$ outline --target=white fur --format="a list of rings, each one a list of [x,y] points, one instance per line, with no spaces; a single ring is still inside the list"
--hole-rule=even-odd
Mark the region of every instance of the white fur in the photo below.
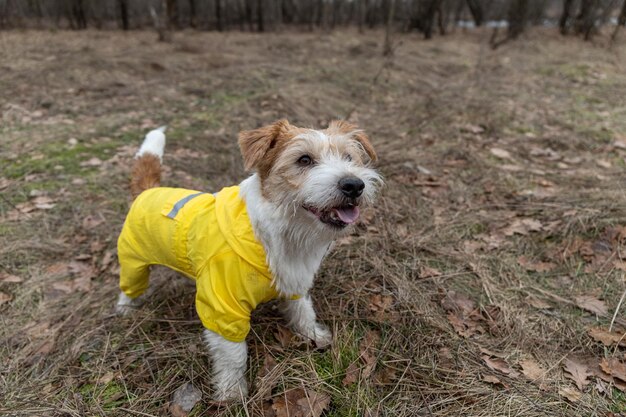
[[[135,309],[143,304],[143,300],[141,296],[133,299],[128,296],[123,292],[120,292],[116,306],[116,313],[120,315],[127,315]]]
[[[247,396],[248,392],[247,382],[245,376],[247,357],[247,345],[244,341],[239,343],[229,341],[225,339],[220,335],[205,329],[204,332],[204,339],[212,359],[212,378],[214,391],[213,398],[218,401],[235,400],[241,400]]]
[[[154,155],[158,157],[161,162],[162,160],[166,138],[164,133],[166,129],[166,126],[163,126],[151,131],[146,135],[144,140],[138,152],[136,153],[135,158],[138,158],[147,153]]]
[[[310,296],[306,296],[295,300],[287,300],[282,303],[282,311],[289,326],[297,333],[315,342],[318,348],[323,348],[329,346],[332,342],[332,334],[328,328],[316,321],[316,316]]]
[[[240,195],[244,200],[255,234],[265,249],[268,265],[273,277],[277,290],[287,297],[296,295],[305,296],[313,285],[314,274],[318,269],[334,237],[332,232],[321,238],[311,230],[312,219],[305,213],[300,213],[299,217],[304,218],[304,222],[297,220],[291,211],[292,207],[280,207],[270,202],[262,196],[260,179],[256,173],[240,183]]]

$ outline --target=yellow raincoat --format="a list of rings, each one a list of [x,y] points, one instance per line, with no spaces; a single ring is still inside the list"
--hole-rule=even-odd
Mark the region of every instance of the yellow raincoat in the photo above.
[[[234,342],[243,342],[250,329],[250,315],[257,305],[278,297],[278,293],[272,285],[271,274],[267,265],[265,251],[255,237],[244,202],[239,196],[239,186],[225,188],[215,195],[177,188],[153,188],[145,191],[137,197],[130,210],[118,241],[118,254],[121,268],[120,277],[120,289],[132,299],[140,295],[148,288],[149,265],[164,265],[197,281],[196,308],[199,317],[205,327]]]

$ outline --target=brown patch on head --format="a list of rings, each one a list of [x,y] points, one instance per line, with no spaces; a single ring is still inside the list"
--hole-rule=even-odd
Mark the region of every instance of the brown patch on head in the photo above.
[[[240,132],[238,142],[244,161],[244,166],[246,170],[253,170],[257,171],[262,180],[266,179],[270,172],[274,162],[287,144],[287,143],[300,129],[290,125],[287,120],[283,119],[272,124],[257,129]]]
[[[355,125],[344,120],[335,120],[330,122],[329,127],[325,130],[330,134],[336,134],[347,135],[358,142],[367,155],[368,155],[372,162],[376,162],[378,158],[376,153],[367,135]]]

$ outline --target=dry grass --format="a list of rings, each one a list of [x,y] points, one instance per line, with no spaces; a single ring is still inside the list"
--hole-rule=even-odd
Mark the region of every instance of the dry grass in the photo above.
[[[165,415],[173,391],[189,381],[206,393],[192,415],[240,415],[262,413],[263,401],[292,387],[305,386],[332,396],[327,416],[542,416],[605,415],[626,410],[625,395],[613,388],[600,395],[592,382],[578,402],[569,402],[557,392],[574,384],[563,375],[561,364],[565,356],[622,356],[624,351],[605,348],[586,335],[589,325],[609,326],[610,317],[592,317],[568,302],[580,294],[603,298],[612,314],[625,288],[623,272],[613,266],[623,249],[617,241],[599,267],[569,248],[577,241],[607,243],[606,228],[625,225],[624,150],[611,145],[626,133],[624,47],[611,50],[539,31],[495,51],[487,49],[488,32],[459,33],[426,43],[412,35],[402,36],[392,63],[382,66],[382,33],[296,34],[178,33],[173,44],[156,44],[153,33],[80,32],[5,32],[0,34],[0,99],[2,115],[0,154],[0,271],[20,276],[22,283],[0,282],[0,290],[13,298],[0,306],[0,415]],[[250,341],[252,397],[247,405],[216,409],[209,404],[209,368],[193,306],[193,286],[168,271],[157,272],[157,289],[148,304],[129,319],[111,314],[116,294],[115,265],[102,265],[114,247],[127,205],[127,163],[146,129],[167,123],[171,133],[166,155],[166,184],[214,190],[244,178],[235,139],[238,130],[285,117],[295,124],[318,126],[348,114],[373,136],[387,184],[380,202],[354,236],[343,240],[320,271],[314,294],[321,318],[335,330],[336,344],[330,351],[316,352],[305,346],[284,348],[275,340],[279,319],[269,305],[255,319]],[[439,301],[450,289],[469,295],[484,314],[496,312],[488,331],[465,339],[453,330]],[[514,369],[523,358],[534,358],[547,370],[545,391],[526,379],[491,371],[481,358],[481,348],[499,352]],[[342,382],[351,362],[364,369],[361,339],[373,331],[382,336],[373,348],[376,368],[346,387]],[[57,206],[10,219],[14,208],[44,192]],[[503,231],[520,217],[540,221],[544,229],[523,235],[506,236]],[[81,272],[62,267],[78,257],[78,265],[96,274],[82,289],[62,286]],[[551,261],[556,265],[547,272],[531,272],[517,262],[522,255],[532,262]],[[256,375],[270,354],[278,366],[262,378]],[[528,296],[548,302],[550,309],[530,306]],[[510,159],[497,158],[491,148],[508,150]],[[484,383],[484,375],[496,375],[503,385]],[[94,156],[103,164],[80,166]]]

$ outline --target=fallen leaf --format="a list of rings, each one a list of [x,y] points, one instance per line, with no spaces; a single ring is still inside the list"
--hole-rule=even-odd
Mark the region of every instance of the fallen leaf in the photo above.
[[[484,132],[485,128],[479,125],[470,124],[466,124],[466,125],[461,126],[460,130],[463,132],[466,132],[474,134],[479,134]]]
[[[357,362],[352,362],[348,367],[345,372],[345,376],[342,381],[342,385],[344,386],[348,386],[354,384],[358,379],[359,372],[359,368],[356,363]]]
[[[583,309],[600,316],[604,316],[608,314],[608,309],[604,301],[600,300],[593,296],[579,296],[575,298],[577,306]]]
[[[365,379],[369,378],[373,371],[376,365],[377,357],[374,351],[380,341],[381,337],[380,333],[375,330],[369,330],[362,339],[359,345],[360,357],[365,366],[362,370],[362,377]]]
[[[445,297],[441,300],[441,304],[443,308],[447,311],[457,312],[461,312],[469,314],[476,308],[475,302],[467,296],[461,293],[459,293],[453,290],[451,290],[446,293]]]
[[[97,382],[101,384],[105,384],[105,385],[112,381],[115,377],[116,379],[116,375],[115,373],[111,371],[107,371],[107,372],[97,379]]]
[[[102,163],[103,161],[96,157],[93,157],[89,159],[89,160],[81,162],[80,165],[82,167],[94,167],[102,165]]]
[[[601,369],[606,373],[626,383],[626,364],[622,363],[622,362],[615,358],[608,358],[610,359],[603,358],[599,364]]]
[[[498,358],[491,358],[486,355],[482,355],[482,358],[490,369],[498,371],[508,375],[512,377],[518,377],[519,373],[515,370],[511,369],[507,362],[502,359]]]
[[[426,266],[422,266],[420,269],[419,274],[419,278],[426,279],[424,278],[429,278],[441,276],[442,274],[439,270]]]
[[[374,374],[374,379],[377,384],[385,385],[390,384],[398,380],[398,377],[395,369],[387,366],[383,366]]]
[[[531,271],[543,273],[541,272],[547,272],[551,271],[556,268],[556,264],[549,262],[537,261],[537,262],[529,260],[527,257],[522,255],[517,260],[519,265],[525,268],[526,270]]]
[[[502,358],[506,358],[507,356],[507,354],[501,352],[497,352],[481,346],[479,346],[479,350],[483,353],[489,356],[493,357]]]
[[[529,218],[522,219],[515,219],[512,224],[511,224],[503,230],[504,236],[512,236],[515,234],[526,235],[531,232],[538,232],[542,230],[543,226],[541,222],[537,220]]]
[[[1,274],[0,272],[0,282],[17,283],[24,281],[18,276],[11,274],[2,272]]]
[[[106,244],[98,240],[94,241],[93,240],[90,244],[90,252],[94,253],[101,252],[106,246]]]
[[[74,288],[74,283],[71,281],[60,281],[58,282],[54,282],[51,286],[53,289],[58,290],[66,294],[69,294],[73,292]]]
[[[609,169],[613,166],[612,165],[609,161],[599,159],[595,161],[597,165],[602,168]]]
[[[620,260],[621,259],[617,259],[613,261],[613,266],[618,269],[624,271],[626,271],[626,261]]]
[[[559,394],[567,399],[572,402],[576,402],[580,400],[582,393],[576,389],[575,388],[567,387],[563,387],[565,388],[561,388],[558,392]]]
[[[69,272],[69,266],[67,263],[63,262],[59,262],[51,265],[46,268],[46,273],[50,275],[61,275],[68,274]]]
[[[14,182],[4,177],[0,177],[0,190],[2,190],[6,188]]]
[[[0,291],[0,306],[12,300],[12,296],[3,292]]]
[[[594,387],[595,387],[598,393],[603,394],[609,394],[610,390],[610,386],[605,381],[597,379]]]
[[[483,376],[483,381],[489,383],[498,385],[504,385],[496,376],[492,375],[487,375]]]
[[[323,412],[330,404],[330,396],[324,393],[319,393],[309,389],[298,388],[287,391],[283,394],[273,398],[271,408],[273,410],[275,417],[320,417]]]
[[[532,381],[539,381],[543,380],[544,376],[545,376],[546,372],[534,359],[525,359],[520,361],[520,365],[522,369],[522,374]]]
[[[500,159],[504,159],[513,160],[512,156],[511,156],[510,152],[500,148],[490,148],[490,153]]]
[[[552,308],[552,305],[547,302],[546,301],[533,296],[529,296],[526,298],[526,302],[533,307],[539,309],[548,309]]]
[[[375,294],[370,297],[369,309],[374,312],[383,312],[389,309],[389,308],[393,303],[393,297],[387,295]]]
[[[617,332],[610,332],[598,327],[588,329],[588,335],[595,340],[600,342],[606,346],[610,346],[618,344],[621,346],[626,346],[626,334],[621,333]]]
[[[295,338],[295,336],[293,332],[287,328],[279,325],[274,335],[274,336],[283,348],[286,348],[290,346],[292,342]]]
[[[447,314],[447,318],[450,323],[456,332],[461,336],[465,338],[470,338],[477,334],[483,334],[485,331],[483,327],[475,321],[451,312]]]
[[[600,361],[593,359],[587,362],[591,372],[596,376],[602,380],[614,386],[624,392],[626,392],[626,383],[619,379],[615,378],[611,375],[610,363],[604,358]],[[608,372],[604,372],[605,368]]]
[[[175,417],[186,417],[194,407],[202,398],[202,392],[190,383],[185,383],[174,392],[172,400],[169,407],[171,414]]]
[[[102,261],[100,271],[105,271],[111,263],[112,262],[114,257],[113,255],[113,251],[109,250],[107,250],[104,254]]]
[[[579,390],[582,391],[583,389],[590,382],[586,378],[592,374],[589,373],[588,366],[574,359],[566,358],[563,364],[566,376],[575,382]]]
[[[95,269],[91,263],[76,261],[71,261],[68,265],[69,272],[71,272],[73,276],[84,279],[89,279],[94,278],[97,274]]]
[[[89,230],[94,228],[98,226],[104,222],[104,218],[100,215],[96,216],[97,215],[87,215],[83,220],[82,224],[83,228]]]

